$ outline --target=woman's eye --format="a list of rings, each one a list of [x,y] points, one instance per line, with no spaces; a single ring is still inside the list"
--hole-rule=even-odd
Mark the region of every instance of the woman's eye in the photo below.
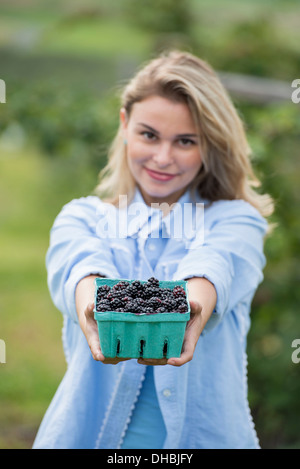
[[[143,132],[142,133],[142,134],[145,138],[147,140],[153,140],[157,137],[151,132],[149,131],[145,131]]]
[[[192,140],[187,138],[183,138],[179,140],[179,142],[182,146],[187,147],[195,144],[196,143]]]

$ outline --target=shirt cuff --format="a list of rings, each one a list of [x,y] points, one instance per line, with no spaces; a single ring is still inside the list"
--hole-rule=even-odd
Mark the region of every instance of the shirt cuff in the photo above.
[[[215,308],[205,327],[205,330],[209,330],[216,326],[217,324],[222,318],[229,305],[229,297],[232,279],[231,269],[228,269],[228,265],[222,257],[223,256],[215,256],[214,261],[205,265],[205,262],[199,262],[200,267],[196,270],[194,261],[191,266],[187,265],[178,268],[173,277],[173,280],[187,280],[194,277],[204,278],[211,282],[214,286],[217,294],[217,299]]]
[[[78,323],[78,317],[76,309],[75,294],[76,288],[79,281],[86,277],[90,275],[97,275],[102,276],[108,278],[118,278],[119,274],[118,274],[117,270],[113,269],[110,267],[101,266],[101,269],[97,268],[93,265],[85,265],[75,269],[68,279],[65,285],[65,302],[68,314],[74,321]]]

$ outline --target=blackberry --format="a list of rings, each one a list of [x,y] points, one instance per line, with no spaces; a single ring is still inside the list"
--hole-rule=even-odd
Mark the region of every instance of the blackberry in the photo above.
[[[116,298],[120,299],[126,294],[124,289],[119,289],[121,290],[115,289],[116,290],[112,289],[111,290],[107,295],[107,299],[108,298],[111,300]]]
[[[138,290],[142,291],[144,287],[144,285],[138,280],[134,280],[131,284],[132,286]]]
[[[167,310],[164,306],[161,306],[157,308],[155,312],[158,313],[163,313],[168,312],[168,308]]]
[[[139,282],[141,281],[133,281],[128,287],[126,290],[126,293],[133,298],[142,297],[143,297],[144,289],[143,285]]]
[[[127,296],[122,296],[121,299],[122,302],[126,304],[128,301],[132,301],[134,299],[130,296],[126,295]]]
[[[149,299],[153,297],[160,297],[161,294],[159,288],[153,287],[146,287],[144,290],[144,299]]]
[[[176,304],[176,309],[178,308],[180,304],[181,304],[186,300],[182,297],[177,297],[179,298],[174,297],[174,300]]]
[[[113,298],[110,302],[110,306],[111,310],[115,311],[116,308],[119,308],[123,306],[123,302],[118,298]]]
[[[112,290],[114,291],[127,289],[130,284],[130,282],[126,281],[121,281],[117,283],[118,284],[113,285]]]
[[[125,281],[121,281],[117,283],[111,288],[107,285],[98,286],[97,295],[96,311],[103,311],[131,312],[137,314],[145,313],[146,314],[151,314],[173,312],[178,312],[183,313],[188,311],[188,306],[185,291],[181,285],[176,285],[173,289],[169,288],[163,288],[159,286],[159,280],[154,277],[150,277],[147,282],[143,283],[139,280],[135,280],[131,282]]]
[[[162,300],[162,306],[165,307],[166,311],[171,312],[176,310],[177,304],[176,300],[168,297]]]
[[[183,313],[188,311],[187,303],[185,302],[183,303],[182,303],[178,306],[177,307],[178,312]]]
[[[103,298],[105,298],[108,293],[109,293],[110,289],[111,288],[107,285],[102,285],[98,287],[97,292],[97,301],[98,301]]]
[[[147,306],[149,306],[153,308],[155,310],[161,306],[162,300],[160,298],[156,297],[153,297],[147,300]]]
[[[160,296],[162,290],[159,285],[159,280],[154,277],[150,277],[146,283],[144,285],[144,294],[149,298],[152,296]]]
[[[96,310],[99,311],[103,312],[111,310],[110,303],[110,301],[104,299],[100,301],[99,301],[96,306]]]
[[[154,277],[150,277],[147,282],[146,285],[151,286],[159,287],[159,280]]]
[[[134,298],[131,302],[127,303],[128,306],[126,307],[131,308],[132,312],[139,313],[143,313],[146,305],[144,300],[143,299],[138,297],[139,298]]]
[[[145,286],[143,294],[143,296],[145,300],[157,295],[157,293],[158,293],[156,288],[149,287]]]
[[[164,298],[171,298],[173,297],[173,293],[172,289],[168,288],[163,288],[161,292],[161,297]]]
[[[135,303],[139,305],[141,307],[145,306],[145,300],[143,298],[139,297],[135,299]]]
[[[128,302],[124,308],[126,312],[131,312],[137,314],[141,313],[140,306],[133,298],[133,300]]]
[[[184,297],[184,298],[186,297],[185,290],[184,291],[183,287],[179,286],[175,286],[173,289],[173,294],[176,298],[180,297]]]

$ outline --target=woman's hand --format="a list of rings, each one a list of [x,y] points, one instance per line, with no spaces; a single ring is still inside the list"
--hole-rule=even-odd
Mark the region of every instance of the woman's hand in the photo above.
[[[195,348],[199,338],[215,306],[217,297],[215,289],[211,282],[203,278],[194,277],[188,280],[188,289],[190,308],[190,319],[187,324],[183,342],[182,351],[180,357],[175,357],[159,359],[138,359],[138,363],[148,365],[166,365],[181,366],[192,360]],[[101,351],[97,323],[94,318],[94,304],[91,300],[94,296],[94,279],[100,275],[91,275],[81,280],[78,284],[76,290],[76,307],[80,326],[85,336],[94,359],[105,364],[116,364],[122,361],[128,360],[131,358],[106,358]]]
[[[166,365],[181,366],[192,360],[195,349],[199,338],[204,328],[216,305],[217,295],[214,285],[205,278],[194,277],[188,280],[188,294],[191,311],[190,312],[190,319],[187,324],[184,337],[182,349],[180,357],[171,357],[168,359],[160,359],[156,360],[152,359],[140,359],[137,361],[141,364],[154,365]]]
[[[79,324],[85,336],[93,357],[95,360],[100,361],[105,364],[116,364],[121,361],[128,360],[128,358],[105,358],[101,350],[99,338],[97,322],[94,318],[94,304],[93,300],[94,296],[94,279],[101,275],[91,275],[84,278],[78,283],[75,294],[76,306]]]
[[[182,351],[180,357],[174,357],[167,359],[138,359],[138,363],[148,365],[165,365],[167,364],[175,366],[180,366],[192,360],[194,351],[198,340],[203,328],[202,327],[202,323],[201,312],[202,308],[197,301],[190,301],[191,312],[190,313],[190,319],[187,324],[186,328],[183,342]]]
[[[180,358],[160,359],[138,359],[139,364],[152,365],[164,365],[168,364],[176,366],[180,366],[186,363],[192,359],[197,342],[202,331],[201,308],[198,302],[192,301],[190,303],[191,309],[190,320],[188,321],[183,342],[182,352]],[[80,317],[80,326],[85,336],[93,357],[95,360],[103,362],[105,364],[116,364],[122,361],[128,360],[130,358],[106,358],[102,353],[99,340],[98,328],[97,323],[94,318],[94,303],[89,303]]]
[[[99,338],[97,322],[94,318],[94,303],[89,303],[81,316],[80,323],[81,328],[85,336],[91,351],[93,357],[96,361],[100,361],[105,364],[116,364],[120,362],[129,359],[127,358],[110,358],[104,357],[101,350]]]
[[[192,360],[195,349],[199,338],[202,331],[204,327],[203,322],[203,318],[201,314],[202,308],[198,301],[190,301],[190,309],[191,307],[190,315],[190,319],[187,324],[185,332],[181,354],[179,358],[174,357],[169,359],[167,363],[174,366],[180,366]]]

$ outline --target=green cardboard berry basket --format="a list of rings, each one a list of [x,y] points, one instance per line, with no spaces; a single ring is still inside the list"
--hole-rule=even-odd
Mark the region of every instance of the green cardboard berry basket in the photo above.
[[[185,290],[188,309],[187,313],[176,313],[168,312],[152,314],[138,314],[127,312],[119,312],[113,311],[103,312],[99,312],[94,309],[94,317],[97,322],[101,349],[104,357],[141,358],[139,357],[157,359],[175,357],[180,357],[186,325],[190,317],[190,307],[188,299],[187,281],[160,281],[158,285],[162,288],[173,288],[177,285],[182,286]],[[135,280],[119,279],[95,278],[95,308],[98,287],[105,284],[111,287],[122,280],[131,283]],[[146,283],[144,280],[139,282]]]

